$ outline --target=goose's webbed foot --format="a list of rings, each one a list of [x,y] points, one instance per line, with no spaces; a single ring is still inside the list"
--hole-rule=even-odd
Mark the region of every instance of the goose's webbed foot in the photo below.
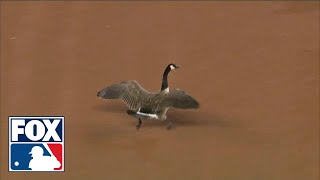
[[[142,124],[142,121],[139,117],[138,121],[139,119],[137,126],[136,124],[136,129],[139,130],[139,128],[140,128]]]
[[[168,121],[166,129],[169,130],[170,130],[175,127],[173,123],[171,122],[173,121]]]

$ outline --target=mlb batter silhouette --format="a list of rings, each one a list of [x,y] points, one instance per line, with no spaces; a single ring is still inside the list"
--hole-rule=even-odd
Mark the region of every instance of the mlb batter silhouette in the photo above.
[[[30,160],[29,164],[29,168],[30,168],[34,171],[53,171],[55,167],[56,168],[59,168],[61,165],[59,161],[57,160],[55,156],[43,156],[44,152],[41,146],[34,146],[29,154],[31,154],[32,159]]]

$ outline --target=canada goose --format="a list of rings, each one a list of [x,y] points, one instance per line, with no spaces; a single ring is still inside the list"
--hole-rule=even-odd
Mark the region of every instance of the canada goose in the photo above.
[[[137,117],[139,121],[136,127],[139,129],[142,123],[141,119],[153,119],[166,120],[166,115],[167,111],[170,107],[174,108],[187,109],[195,109],[199,108],[199,103],[193,97],[186,93],[182,90],[176,89],[172,91],[169,91],[168,80],[168,75],[172,70],[180,68],[174,64],[169,64],[166,68],[163,74],[162,82],[160,91],[154,93],[146,90],[136,81],[133,80],[121,82],[107,87],[98,92],[97,95],[98,97],[108,99],[120,99],[131,109],[126,112],[132,116]],[[169,120],[168,130],[172,126],[172,122]]]

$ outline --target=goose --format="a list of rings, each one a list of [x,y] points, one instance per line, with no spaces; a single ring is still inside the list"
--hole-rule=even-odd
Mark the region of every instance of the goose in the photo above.
[[[145,89],[135,80],[123,81],[119,83],[111,85],[99,91],[97,94],[98,97],[106,99],[120,99],[126,104],[129,109],[127,113],[132,116],[139,120],[136,126],[137,130],[141,127],[142,120],[151,119],[161,120],[162,121],[167,119],[166,114],[169,108],[190,109],[198,109],[199,105],[198,101],[190,95],[184,91],[179,89],[169,90],[168,81],[168,76],[171,71],[179,68],[179,66],[171,63],[165,68],[162,79],[161,89],[157,92],[150,92]],[[169,121],[167,128],[168,129],[172,128],[172,123],[173,122]]]

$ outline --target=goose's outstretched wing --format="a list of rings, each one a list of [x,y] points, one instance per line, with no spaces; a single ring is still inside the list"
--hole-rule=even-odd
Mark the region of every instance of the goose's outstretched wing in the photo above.
[[[117,84],[114,84],[103,89],[97,93],[97,96],[102,98],[109,99],[119,99],[123,100],[128,107],[132,110],[136,111],[143,106],[144,103],[149,96],[151,96],[151,93],[146,90],[139,85],[137,81],[124,81],[126,82],[121,82]]]
[[[196,99],[195,99],[190,95],[181,90],[175,89],[177,90],[170,91],[166,96],[162,102],[162,106],[170,107],[184,109],[195,109],[199,108],[199,104]]]

